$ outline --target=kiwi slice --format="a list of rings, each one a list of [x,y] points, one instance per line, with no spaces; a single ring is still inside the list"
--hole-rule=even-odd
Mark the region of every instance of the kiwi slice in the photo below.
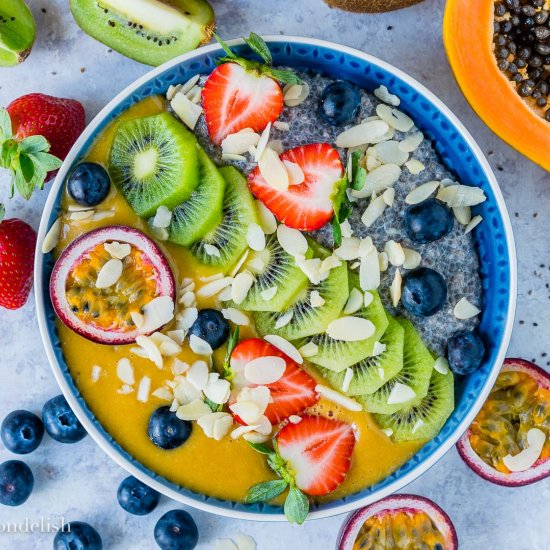
[[[214,12],[207,0],[173,0],[169,2],[158,0],[70,0],[70,9],[78,25],[89,35],[122,54],[148,65],[159,65],[177,56],[189,51],[210,40],[214,27]]]
[[[427,393],[424,397],[417,399],[406,407],[392,414],[373,414],[374,419],[381,429],[392,429],[392,439],[396,441],[431,440],[437,435],[454,409],[454,379],[451,370],[443,375],[434,369],[431,376]]]
[[[296,297],[293,303],[285,310],[278,313],[262,312],[256,313],[254,317],[257,331],[260,335],[276,334],[290,341],[308,337],[326,330],[328,324],[339,316],[348,298],[348,271],[345,264],[330,270],[328,278],[318,284],[309,283]],[[290,309],[294,312],[289,323],[279,329],[275,328],[277,321],[288,313]],[[324,305],[314,308],[311,303],[311,294],[315,290],[324,300]],[[317,256],[322,249],[317,245],[314,251]]]
[[[435,360],[424,344],[419,334],[409,320],[400,317],[398,321],[404,329],[403,367],[398,373],[372,394],[359,396],[357,398],[363,405],[364,410],[372,413],[391,414],[408,405],[413,401],[424,397],[427,393]],[[393,389],[398,382],[409,387],[415,392],[415,397],[406,403],[395,403],[389,404],[388,400]]]
[[[223,177],[216,166],[203,149],[199,145],[198,150],[198,185],[191,195],[189,199],[180,204],[173,210],[171,223],[168,229],[170,242],[183,246],[190,246],[214,228],[221,222],[225,182]]]
[[[258,252],[254,252],[249,256],[245,265],[255,276],[255,281],[243,302],[237,307],[250,311],[260,311],[279,312],[287,308],[295,296],[307,286],[308,278],[295,263],[294,258],[284,251],[277,239],[276,235],[270,235],[266,240],[266,246],[264,250]],[[269,292],[273,288],[277,289],[274,296],[267,299],[261,296],[264,291]],[[311,257],[313,251],[309,251],[307,257]],[[257,265],[260,269],[248,267]]]
[[[351,367],[353,374],[349,388],[345,393],[351,396],[367,394],[372,394],[400,371],[403,367],[404,329],[395,319],[388,315],[389,324],[379,343],[387,346],[383,352],[375,356],[368,357]],[[329,369],[318,367],[320,373],[336,390],[341,391],[345,376],[344,372],[335,372]]]
[[[248,226],[252,223],[257,223],[257,216],[254,202],[247,185],[247,181],[239,171],[233,167],[228,166],[218,169],[225,181],[226,185],[223,201],[222,218],[218,225],[191,246],[190,250],[200,263],[221,269],[225,274],[239,259],[248,247],[247,240],[247,234]]]
[[[15,66],[25,60],[30,53],[35,39],[35,20],[30,10],[23,0],[3,0],[0,4],[0,67],[7,67]]]
[[[117,128],[110,154],[110,174],[116,186],[139,216],[146,218],[151,217],[162,204],[172,210],[191,196],[198,183],[198,160],[197,142],[195,136],[167,112],[155,115],[123,121]]]

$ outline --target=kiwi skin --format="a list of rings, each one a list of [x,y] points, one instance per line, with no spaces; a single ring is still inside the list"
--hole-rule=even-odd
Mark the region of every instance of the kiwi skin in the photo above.
[[[13,67],[23,62],[29,55],[33,46],[36,32],[35,21],[31,11],[23,0],[2,0],[0,4],[0,67]]]
[[[331,8],[336,8],[351,12],[360,13],[377,13],[397,10],[415,5],[423,1],[424,0],[324,0]]]

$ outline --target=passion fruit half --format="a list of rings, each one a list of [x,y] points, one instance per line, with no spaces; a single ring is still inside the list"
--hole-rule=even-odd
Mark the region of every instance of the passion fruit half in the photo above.
[[[357,511],[352,514],[342,528],[338,539],[337,550],[377,550],[383,548],[399,550],[423,548],[431,550],[458,550],[458,541],[456,531],[452,522],[447,514],[431,500],[415,495],[394,495],[381,500]]]
[[[50,294],[53,307],[60,320],[75,332],[88,339],[103,344],[128,344],[134,342],[138,335],[147,334],[159,329],[173,317],[175,290],[174,278],[167,259],[154,241],[138,230],[124,226],[107,226],[86,233],[71,243],[63,252],[55,264],[50,281]]]
[[[495,384],[488,398],[472,424],[456,445],[461,457],[470,468],[481,477],[496,484],[513,487],[527,485],[550,476],[550,374],[532,363],[522,359],[506,359]]]

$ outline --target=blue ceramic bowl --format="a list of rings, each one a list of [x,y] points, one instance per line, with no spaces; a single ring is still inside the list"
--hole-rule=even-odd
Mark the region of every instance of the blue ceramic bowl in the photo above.
[[[477,144],[458,120],[441,101],[416,81],[392,66],[362,52],[332,43],[307,38],[278,36],[267,38],[275,64],[311,69],[338,78],[349,80],[370,91],[383,84],[402,98],[401,108],[413,118],[417,126],[434,142],[443,162],[462,182],[481,187],[489,199],[473,210],[485,219],[474,231],[475,244],[481,260],[481,272],[484,294],[484,304],[480,329],[488,346],[486,360],[478,371],[457,383],[456,408],[437,437],[426,445],[402,467],[376,485],[332,502],[313,506],[310,518],[319,518],[347,512],[371,503],[400,489],[426,471],[453,446],[475,417],[494,382],[504,358],[511,334],[516,300],[516,259],[512,230],[502,195],[493,173]],[[48,285],[53,263],[52,255],[42,255],[38,244],[35,272],[36,301],[41,334],[51,366],[64,394],[80,420],[91,435],[105,451],[130,473],[171,498],[200,509],[231,517],[262,520],[283,520],[281,507],[225,501],[193,492],[170,482],[147,469],[121,448],[94,417],[76,387],[65,362],[55,324],[55,315],[49,299]],[[100,133],[111,121],[133,104],[152,94],[163,94],[170,84],[184,82],[197,73],[208,73],[215,67],[215,59],[223,53],[218,45],[210,45],[180,57],[150,72],[120,93],[94,119],[71,150],[52,187],[44,210],[38,237],[39,244],[59,213],[62,185],[71,166],[82,158]],[[242,48],[241,40],[230,43],[238,49]]]

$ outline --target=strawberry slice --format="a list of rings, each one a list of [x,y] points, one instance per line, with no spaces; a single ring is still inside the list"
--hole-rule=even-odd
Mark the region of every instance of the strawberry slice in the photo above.
[[[259,338],[252,338],[241,341],[232,352],[230,367],[233,375],[232,384],[235,394],[244,387],[255,387],[256,385],[247,381],[244,375],[244,370],[247,363],[259,357],[274,356],[283,358],[287,364],[283,376],[276,382],[265,386],[270,390],[272,400],[264,413],[272,424],[277,424],[292,415],[298,414],[319,401],[319,396],[315,390],[316,381],[310,376],[294,361],[273,345]],[[243,424],[242,420],[236,417],[237,421]]]
[[[334,214],[334,199],[338,192],[340,181],[343,175],[343,166],[338,152],[327,143],[316,143],[302,146],[284,152],[280,157],[283,161],[287,160],[298,164],[302,170],[305,178],[303,183],[289,186],[287,190],[278,190],[268,184],[261,174],[259,168],[254,169],[249,175],[248,180],[249,187],[254,196],[260,200],[276,217],[279,221],[292,228],[307,231],[318,230],[331,220]]]
[[[281,457],[286,461],[287,465],[294,474],[294,479],[298,488],[310,495],[325,495],[335,490],[344,480],[350,467],[352,454],[355,443],[355,435],[350,425],[320,416],[313,416],[305,415],[298,424],[287,424],[281,429],[276,438],[278,451]]]

